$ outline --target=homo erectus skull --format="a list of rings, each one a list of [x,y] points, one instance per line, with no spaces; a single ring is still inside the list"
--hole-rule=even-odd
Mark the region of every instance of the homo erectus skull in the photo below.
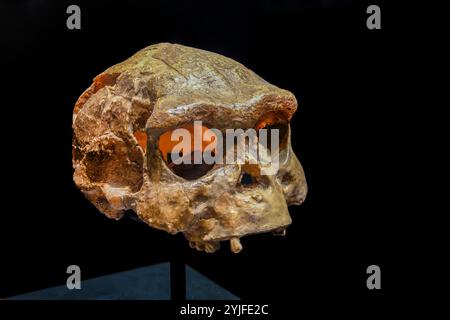
[[[220,241],[229,240],[232,252],[239,252],[242,248],[240,238],[246,235],[271,231],[275,234],[285,234],[285,228],[292,222],[286,206],[302,203],[306,197],[307,187],[303,170],[291,147],[289,121],[298,107],[294,94],[270,84],[236,61],[217,54],[176,44],[162,43],[147,47],[123,62],[111,67],[96,77],[91,85],[76,102],[73,113],[73,155],[74,181],[83,194],[103,213],[111,218],[120,219],[127,210],[133,210],[142,221],[153,227],[172,233],[182,232],[192,247],[214,253],[220,246]],[[161,137],[177,128],[187,127],[195,121],[202,121],[204,128],[216,128],[220,130],[258,128],[279,129],[279,170],[273,175],[262,175],[258,164],[236,163],[189,165],[177,170],[168,157]]]

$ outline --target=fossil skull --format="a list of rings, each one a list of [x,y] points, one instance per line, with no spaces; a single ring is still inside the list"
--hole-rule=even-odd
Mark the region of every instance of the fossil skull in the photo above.
[[[289,121],[298,107],[294,94],[270,84],[236,61],[217,54],[176,44],[162,43],[147,47],[123,62],[111,67],[96,77],[91,86],[78,98],[73,113],[73,153],[74,181],[86,198],[108,217],[118,219],[128,210],[133,210],[142,221],[153,227],[172,233],[182,232],[190,243],[191,247],[213,253],[220,247],[220,241],[229,240],[232,252],[238,252],[243,248],[239,239],[245,235],[266,232],[283,235],[291,220],[286,206],[302,203],[306,197],[307,187],[302,166],[291,149]],[[230,128],[280,128],[280,161],[278,173],[271,175],[261,175],[257,164],[192,165],[185,170],[174,170],[162,150],[161,137],[164,133],[190,124],[200,119],[207,127],[222,130]]]

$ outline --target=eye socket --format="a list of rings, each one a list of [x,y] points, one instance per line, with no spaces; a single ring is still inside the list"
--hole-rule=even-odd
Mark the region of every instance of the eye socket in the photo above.
[[[168,163],[168,167],[177,175],[187,180],[194,180],[199,178],[203,176],[209,172],[214,166],[214,164],[207,164],[203,161],[199,164],[194,163],[194,152],[189,155],[191,164],[187,163],[175,164],[172,162]]]
[[[267,137],[267,144],[270,151],[272,151],[272,140],[271,142],[272,136],[272,130],[278,130],[279,146],[280,150],[284,149],[287,145],[288,139],[288,131],[289,129],[288,124],[274,124],[263,128],[268,130]]]
[[[194,123],[194,125],[190,124],[173,130],[167,131],[160,136],[158,142],[158,147],[167,166],[177,175],[187,180],[195,180],[207,174],[214,166],[214,164],[206,164],[204,158],[204,152],[207,151],[213,156],[215,155],[217,136],[207,127]]]
[[[256,124],[255,128],[258,132],[258,138],[262,137],[259,130],[262,129],[267,129],[267,147],[271,152],[272,146],[272,137],[276,137],[275,132],[271,132],[274,130],[278,130],[278,134],[279,144],[278,143],[279,150],[283,150],[287,146],[288,142],[289,132],[289,123],[286,119],[283,114],[280,115],[274,112],[268,112],[261,117]]]

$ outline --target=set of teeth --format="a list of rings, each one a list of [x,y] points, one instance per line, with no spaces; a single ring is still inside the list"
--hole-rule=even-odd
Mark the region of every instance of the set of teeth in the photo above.
[[[190,247],[199,251],[204,251],[208,253],[213,253],[220,249],[220,241],[200,241],[196,242],[191,240],[189,243]],[[233,253],[238,253],[242,251],[243,247],[240,241],[240,238],[236,237],[233,237],[229,239],[230,244],[230,248]],[[279,228],[272,231],[273,236],[286,236],[286,228],[282,227],[284,228]]]
[[[208,253],[212,253],[220,249],[220,242],[218,241],[212,241],[198,242],[191,241],[189,244],[191,248],[196,249],[199,251],[205,251]],[[242,249],[243,248],[239,238],[238,237],[234,237],[229,240],[230,242],[230,248],[233,253],[239,253]]]

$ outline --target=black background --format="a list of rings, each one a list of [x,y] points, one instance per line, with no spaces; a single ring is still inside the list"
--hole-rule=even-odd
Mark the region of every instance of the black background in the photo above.
[[[79,192],[72,181],[71,148],[71,126],[73,105],[95,76],[110,66],[122,61],[144,47],[159,42],[173,42],[216,52],[237,60],[270,82],[295,93],[300,106],[292,122],[292,141],[294,149],[304,167],[309,187],[308,200],[301,206],[289,207],[293,222],[284,238],[264,234],[242,238],[244,249],[239,255],[231,254],[226,243],[218,253],[208,255],[191,250],[181,236],[177,234],[175,248],[190,265],[241,298],[293,299],[307,297],[358,298],[394,294],[399,287],[398,262],[402,255],[401,229],[396,214],[400,210],[395,155],[399,147],[394,138],[399,110],[394,95],[398,88],[395,26],[392,8],[387,4],[378,2],[382,11],[382,30],[367,30],[366,25],[368,2],[338,1],[127,1],[119,3],[108,1],[21,1],[2,5],[2,59],[5,92],[2,96],[2,125],[4,173],[2,197],[0,298],[65,283],[67,265],[79,264],[84,279],[168,260],[173,236],[126,219],[116,222],[101,215]],[[380,265],[382,272],[382,290],[378,292],[366,290],[366,267],[372,264]],[[68,30],[66,9],[69,4],[79,4],[82,13],[81,30]]]

